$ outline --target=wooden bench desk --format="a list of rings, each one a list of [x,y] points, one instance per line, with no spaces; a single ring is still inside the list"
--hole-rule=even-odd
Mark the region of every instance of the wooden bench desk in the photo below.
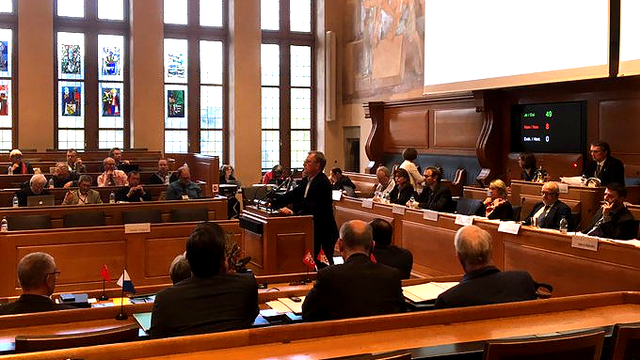
[[[550,284],[554,286],[553,296],[563,296],[621,290],[640,290],[640,248],[630,244],[599,241],[597,252],[571,247],[572,236],[561,233],[555,230],[539,229],[526,226],[521,227],[518,235],[498,232],[499,222],[475,217],[474,224],[488,231],[493,237],[493,263],[502,270],[528,270],[536,281]],[[455,224],[456,214],[438,213],[438,221],[424,220],[422,210],[412,210],[406,209],[404,214],[393,214],[393,206],[375,203],[372,209],[363,208],[361,199],[343,197],[341,201],[334,201],[334,213],[338,226],[349,220],[357,219],[370,221],[378,217],[391,222],[393,226],[393,244],[409,249],[412,253],[414,260],[413,273],[429,276],[437,276],[458,274],[462,271],[456,257],[453,241],[455,233],[461,226]]]
[[[619,323],[640,321],[640,292],[619,292],[523,302],[370,317],[310,323],[305,323],[154,340],[135,343],[115,344],[19,355],[8,355],[6,359],[44,360],[48,359],[81,358],[89,360],[156,359],[162,356],[167,359],[275,359],[323,359],[367,353],[375,353],[520,336],[538,335],[608,326]]]

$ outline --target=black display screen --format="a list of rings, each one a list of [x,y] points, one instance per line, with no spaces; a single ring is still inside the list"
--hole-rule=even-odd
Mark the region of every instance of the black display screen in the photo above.
[[[512,108],[512,147],[511,152],[522,152],[527,151],[537,153],[581,153],[583,148],[586,114],[586,104],[582,102],[571,102],[567,103],[560,103],[517,105]]]

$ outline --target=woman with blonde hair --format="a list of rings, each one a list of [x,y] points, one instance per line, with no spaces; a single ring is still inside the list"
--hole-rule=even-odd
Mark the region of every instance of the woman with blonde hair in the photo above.
[[[488,197],[483,201],[483,205],[476,215],[485,216],[489,219],[512,220],[513,215],[512,206],[507,199],[508,193],[506,183],[499,179],[491,181],[489,188]]]

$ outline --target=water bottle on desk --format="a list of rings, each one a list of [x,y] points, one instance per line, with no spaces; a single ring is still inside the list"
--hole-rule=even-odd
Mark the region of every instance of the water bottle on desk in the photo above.
[[[54,179],[52,178],[50,178],[48,182],[48,188],[54,188]]]
[[[1,222],[0,228],[0,232],[8,232],[8,222],[6,218],[7,217],[3,217],[2,221]]]
[[[17,196],[18,195],[14,195],[12,201],[12,206],[15,208],[19,207],[19,200]]]
[[[563,217],[560,222],[559,225],[559,229],[562,234],[566,234],[568,231],[568,222],[566,218],[564,217]]]
[[[9,175],[13,175],[13,168],[14,167],[10,166],[8,168],[8,173]]]
[[[411,196],[410,200],[406,203],[406,206],[409,208],[413,209],[417,208],[416,203],[414,196]]]
[[[110,191],[109,199],[109,203],[114,204],[116,202],[115,199],[115,195],[113,191],[111,193]]]

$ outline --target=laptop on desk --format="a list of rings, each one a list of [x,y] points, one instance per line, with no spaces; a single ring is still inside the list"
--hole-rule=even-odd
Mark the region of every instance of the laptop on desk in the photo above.
[[[54,195],[39,195],[35,196],[31,196],[27,197],[27,207],[39,207],[54,206],[55,199]]]

